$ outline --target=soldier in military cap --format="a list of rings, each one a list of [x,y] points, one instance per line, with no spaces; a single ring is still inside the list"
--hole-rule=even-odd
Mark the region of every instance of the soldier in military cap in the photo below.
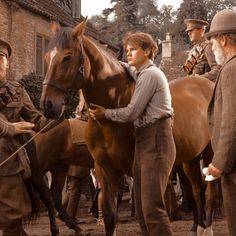
[[[217,63],[222,65],[221,69],[217,78],[215,87],[211,101],[208,108],[208,113],[209,127],[214,155],[211,163],[208,167],[208,173],[216,177],[221,177],[221,181],[223,194],[224,207],[230,236],[236,235],[236,153],[236,84],[236,11],[226,9],[218,12],[212,19],[210,30],[206,35],[212,43],[212,48],[216,58]]]
[[[10,44],[7,42],[0,39],[0,55],[7,57],[5,58],[10,58],[12,50]]]
[[[185,63],[183,66],[184,71],[189,75],[201,76],[206,78],[214,82],[219,71],[220,66],[216,63],[214,55],[211,48],[211,44],[204,36],[205,31],[207,26],[208,26],[208,22],[203,20],[197,19],[187,19],[183,22],[186,24],[186,31],[193,46]]]
[[[207,21],[199,19],[185,19],[184,22],[186,25],[186,31],[193,46],[189,53],[189,55],[184,65],[183,66],[183,70],[189,75],[196,76],[200,76],[208,79],[215,82],[217,76],[220,68],[215,59],[215,57],[212,51],[212,44],[204,36],[205,31],[207,26],[209,25]],[[187,212],[193,210],[193,205],[194,199],[190,190],[191,189],[191,185],[189,181],[185,175],[183,171],[182,165],[174,167],[174,171],[178,173],[179,178],[182,191],[182,198],[183,200],[181,206],[182,210]]]
[[[31,203],[24,182],[24,178],[29,178],[31,174],[27,154],[24,148],[18,150],[21,145],[22,145],[21,140],[24,134],[34,131],[38,131],[51,121],[46,119],[40,112],[36,110],[24,88],[17,82],[12,80],[7,80],[6,76],[12,51],[10,44],[6,41],[0,40],[0,227],[2,231],[2,236],[27,236],[26,232],[23,230],[22,223],[23,218],[29,216],[31,212]],[[48,126],[47,130],[58,124],[61,121],[57,121],[53,124]],[[17,151],[18,151],[15,155],[11,155]]]

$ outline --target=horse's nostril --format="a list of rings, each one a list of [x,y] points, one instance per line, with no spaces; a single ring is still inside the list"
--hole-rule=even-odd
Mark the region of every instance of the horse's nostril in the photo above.
[[[45,103],[45,108],[48,112],[52,107],[53,106],[51,101],[49,100],[48,99]]]

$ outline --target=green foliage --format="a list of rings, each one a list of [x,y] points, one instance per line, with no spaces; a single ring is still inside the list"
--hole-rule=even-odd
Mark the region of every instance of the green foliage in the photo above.
[[[25,88],[31,99],[33,103],[38,110],[40,110],[40,101],[42,90],[42,85],[44,78],[45,77],[37,75],[34,73],[30,73],[30,74],[23,76],[21,80],[20,81],[21,85]],[[65,112],[65,117],[68,118],[72,116],[79,101],[79,96],[77,95],[73,96],[75,97],[70,98],[70,100],[67,108]]]
[[[40,100],[42,89],[42,83],[44,78],[41,76],[37,75],[33,73],[30,73],[30,74],[23,76],[24,77],[20,80],[20,84],[25,88],[31,99],[35,107],[39,110],[40,110]]]

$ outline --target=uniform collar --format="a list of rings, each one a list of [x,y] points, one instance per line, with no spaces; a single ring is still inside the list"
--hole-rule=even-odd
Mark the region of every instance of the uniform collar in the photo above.
[[[201,37],[198,41],[193,43],[193,45],[196,45],[201,43],[207,40],[206,39],[203,35],[203,37]]]

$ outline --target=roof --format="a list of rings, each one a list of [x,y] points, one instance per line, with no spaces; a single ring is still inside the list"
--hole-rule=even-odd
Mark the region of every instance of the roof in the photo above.
[[[50,20],[55,20],[59,22],[64,26],[66,26],[73,27],[84,19],[84,17],[80,17],[82,18],[78,20],[75,19],[61,7],[52,0],[10,0],[20,5],[23,8],[29,11],[47,18]],[[102,39],[102,38],[99,34],[96,29],[95,30],[89,22],[87,27],[85,33],[95,39],[103,43],[107,44],[111,47],[117,50],[117,48],[106,41]]]

